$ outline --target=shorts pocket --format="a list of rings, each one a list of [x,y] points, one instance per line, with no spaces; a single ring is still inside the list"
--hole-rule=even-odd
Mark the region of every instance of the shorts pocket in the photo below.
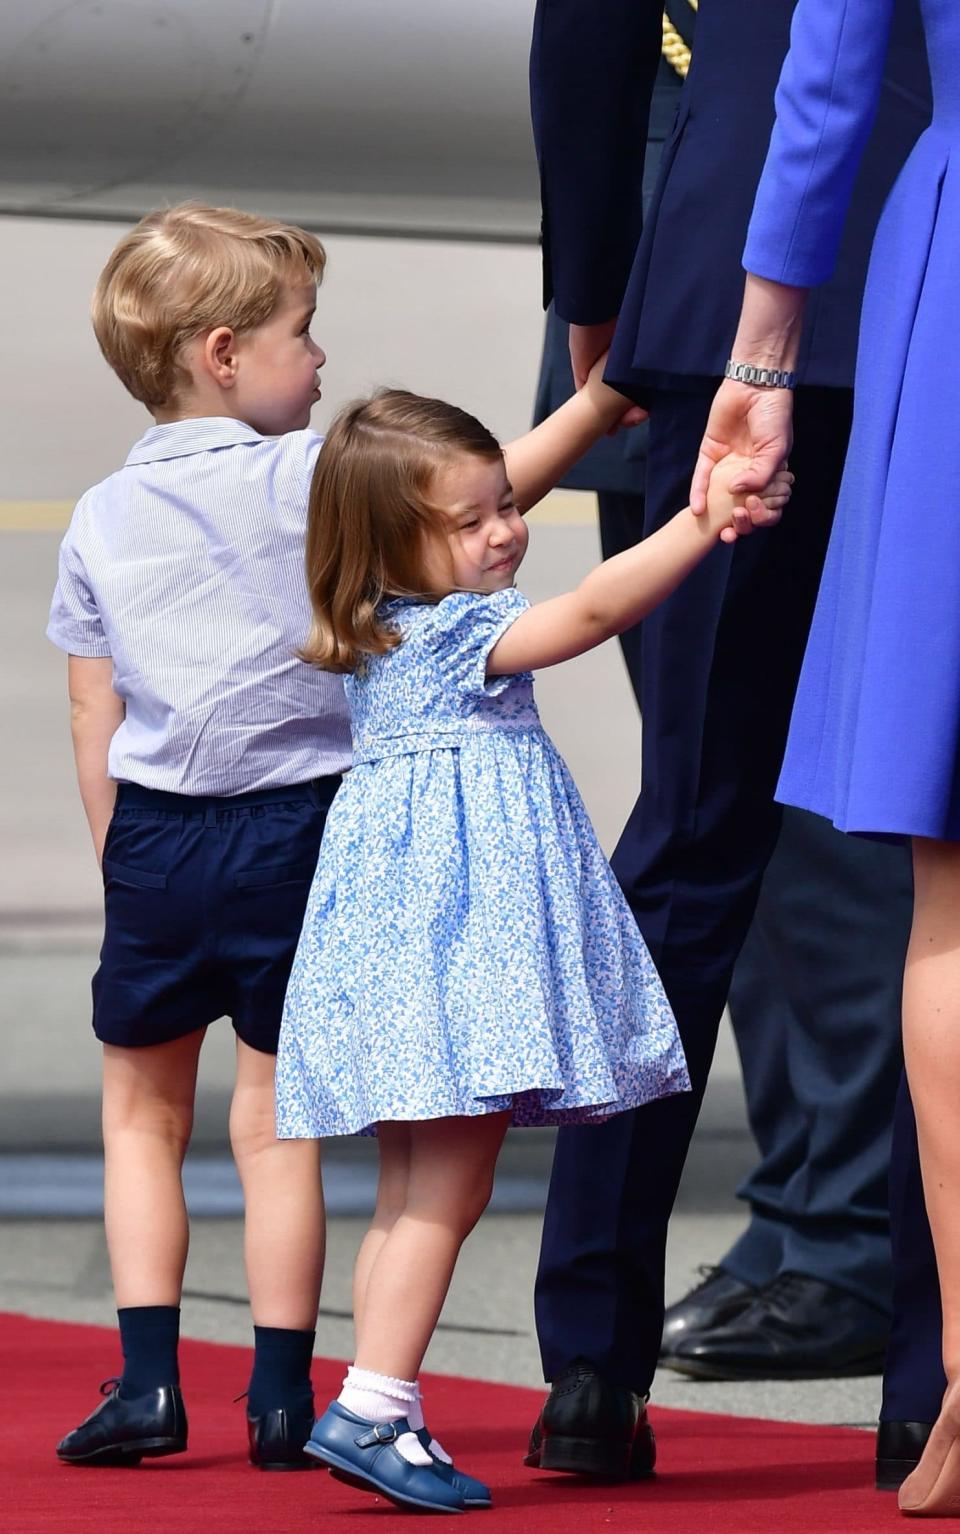
[[[234,875],[237,888],[250,888],[269,887],[287,884],[300,884],[309,882],[312,878],[317,864],[313,863],[267,865],[238,872]]]
[[[102,864],[105,884],[111,880],[145,889],[164,890],[167,886],[167,878],[165,874],[121,864],[110,858],[105,857]]]

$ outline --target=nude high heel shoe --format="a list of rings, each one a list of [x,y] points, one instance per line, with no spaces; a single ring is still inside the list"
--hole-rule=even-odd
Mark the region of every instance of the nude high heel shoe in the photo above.
[[[960,1518],[960,1382],[948,1387],[941,1413],[931,1432],[928,1442],[918,1465],[901,1486],[898,1499],[900,1511],[908,1516]]]

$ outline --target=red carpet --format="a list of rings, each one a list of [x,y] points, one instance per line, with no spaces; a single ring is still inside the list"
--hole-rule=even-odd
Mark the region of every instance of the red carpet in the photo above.
[[[5,1411],[0,1459],[0,1530],[12,1534],[280,1534],[412,1531],[412,1516],[335,1482],[322,1471],[288,1475],[256,1473],[245,1462],[244,1406],[231,1401],[247,1383],[248,1355],[242,1349],[186,1340],[182,1346],[183,1381],[190,1420],[190,1452],[128,1470],[85,1470],[58,1464],[53,1443],[95,1406],[97,1386],[119,1357],[114,1334],[106,1330],[0,1314],[0,1353]],[[792,1534],[844,1534],[906,1527],[897,1512],[895,1495],[871,1491],[873,1437],[865,1433],[664,1410],[654,1412],[662,1468],[654,1482],[626,1487],[586,1487],[569,1477],[525,1471],[519,1455],[543,1395],[536,1391],[436,1376],[426,1381],[431,1421],[447,1446],[494,1489],[494,1511],[429,1518],[430,1528],[483,1528],[508,1534],[558,1534],[615,1528],[659,1534]],[[326,1402],[339,1386],[343,1365],[323,1360],[315,1365],[318,1401]]]

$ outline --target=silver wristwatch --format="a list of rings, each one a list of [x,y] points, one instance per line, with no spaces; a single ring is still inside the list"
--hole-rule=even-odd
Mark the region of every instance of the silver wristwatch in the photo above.
[[[724,376],[729,379],[757,387],[775,389],[794,389],[798,380],[796,372],[759,366],[730,359],[726,364]]]

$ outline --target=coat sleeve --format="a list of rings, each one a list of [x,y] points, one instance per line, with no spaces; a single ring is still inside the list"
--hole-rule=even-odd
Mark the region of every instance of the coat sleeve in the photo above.
[[[743,265],[753,274],[796,287],[811,287],[827,281],[833,273],[855,177],[879,104],[894,0],[799,0],[791,28],[791,45],[782,70],[776,96],[776,120],[749,227]]]
[[[530,62],[532,115],[541,186],[545,306],[553,299],[557,313],[565,320],[583,324],[604,322],[618,313],[641,230],[643,165],[652,90],[661,52],[662,0],[538,0]]]

